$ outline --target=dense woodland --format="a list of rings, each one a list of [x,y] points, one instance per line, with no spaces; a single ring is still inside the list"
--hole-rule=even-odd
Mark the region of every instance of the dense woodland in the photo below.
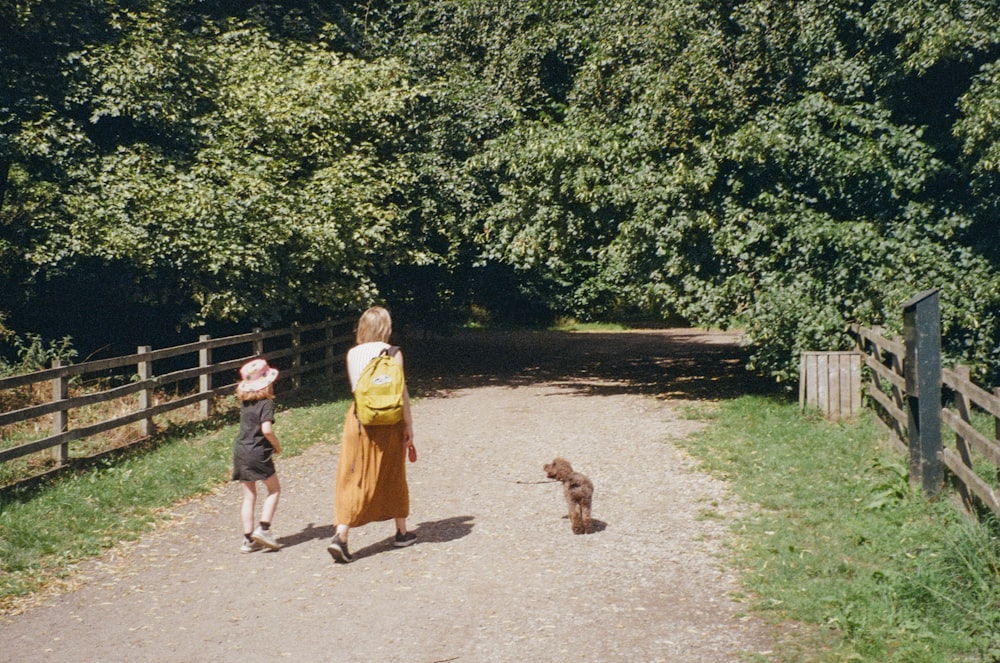
[[[799,350],[842,348],[846,320],[899,329],[902,303],[925,288],[940,287],[946,353],[972,363],[986,380],[1000,376],[1000,0],[616,0],[375,0],[371,2],[178,0],[0,0],[0,327],[10,348],[67,335],[84,354],[121,343],[154,343],[169,334],[306,320],[385,301],[407,323],[443,326],[474,319],[493,324],[541,323],[563,316],[580,320],[669,321],[746,329],[754,347],[750,365],[787,382],[795,375]]]

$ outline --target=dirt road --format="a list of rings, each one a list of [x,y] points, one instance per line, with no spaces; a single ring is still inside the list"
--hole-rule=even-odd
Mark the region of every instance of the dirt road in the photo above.
[[[775,647],[770,629],[732,598],[739,592],[735,576],[724,566],[727,522],[737,510],[724,485],[706,475],[670,442],[702,426],[681,413],[693,401],[729,396],[754,387],[739,376],[740,357],[733,335],[662,330],[611,334],[489,334],[405,341],[408,374],[420,397],[413,406],[420,460],[409,467],[412,510],[410,525],[420,538],[410,549],[391,547],[392,524],[378,523],[351,531],[352,565],[334,565],[324,549],[332,531],[332,483],[339,447],[321,444],[278,465],[284,492],[274,528],[284,549],[241,556],[234,533],[240,497],[237,485],[175,509],[175,517],[155,532],[80,568],[81,587],[2,622],[0,659],[11,662],[100,661],[398,661],[478,663],[496,661],[619,661],[722,662],[766,659]],[[559,484],[547,482],[541,466],[560,454],[593,479],[595,534],[573,536]]]

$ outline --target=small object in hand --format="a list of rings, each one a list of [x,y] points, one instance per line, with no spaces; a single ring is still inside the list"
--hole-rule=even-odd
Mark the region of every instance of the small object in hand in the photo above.
[[[416,462],[417,458],[417,454],[415,446],[411,445],[408,449],[408,457],[411,462]]]

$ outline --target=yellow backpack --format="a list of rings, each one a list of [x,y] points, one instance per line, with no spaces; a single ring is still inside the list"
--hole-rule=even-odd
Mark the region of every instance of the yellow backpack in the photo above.
[[[356,415],[360,423],[365,426],[378,425],[389,425],[397,423],[403,419],[403,397],[405,380],[402,366],[394,360],[393,356],[399,348],[391,346],[382,351],[367,364],[359,377],[354,393]]]

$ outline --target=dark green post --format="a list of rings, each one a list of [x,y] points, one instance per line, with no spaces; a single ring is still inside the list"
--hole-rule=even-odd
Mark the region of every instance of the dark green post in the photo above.
[[[908,411],[908,444],[910,452],[911,481],[920,478],[925,496],[934,498],[943,483],[943,469],[939,454],[942,442],[941,433],[941,358],[939,290],[935,288],[921,293],[904,304],[905,373]]]

